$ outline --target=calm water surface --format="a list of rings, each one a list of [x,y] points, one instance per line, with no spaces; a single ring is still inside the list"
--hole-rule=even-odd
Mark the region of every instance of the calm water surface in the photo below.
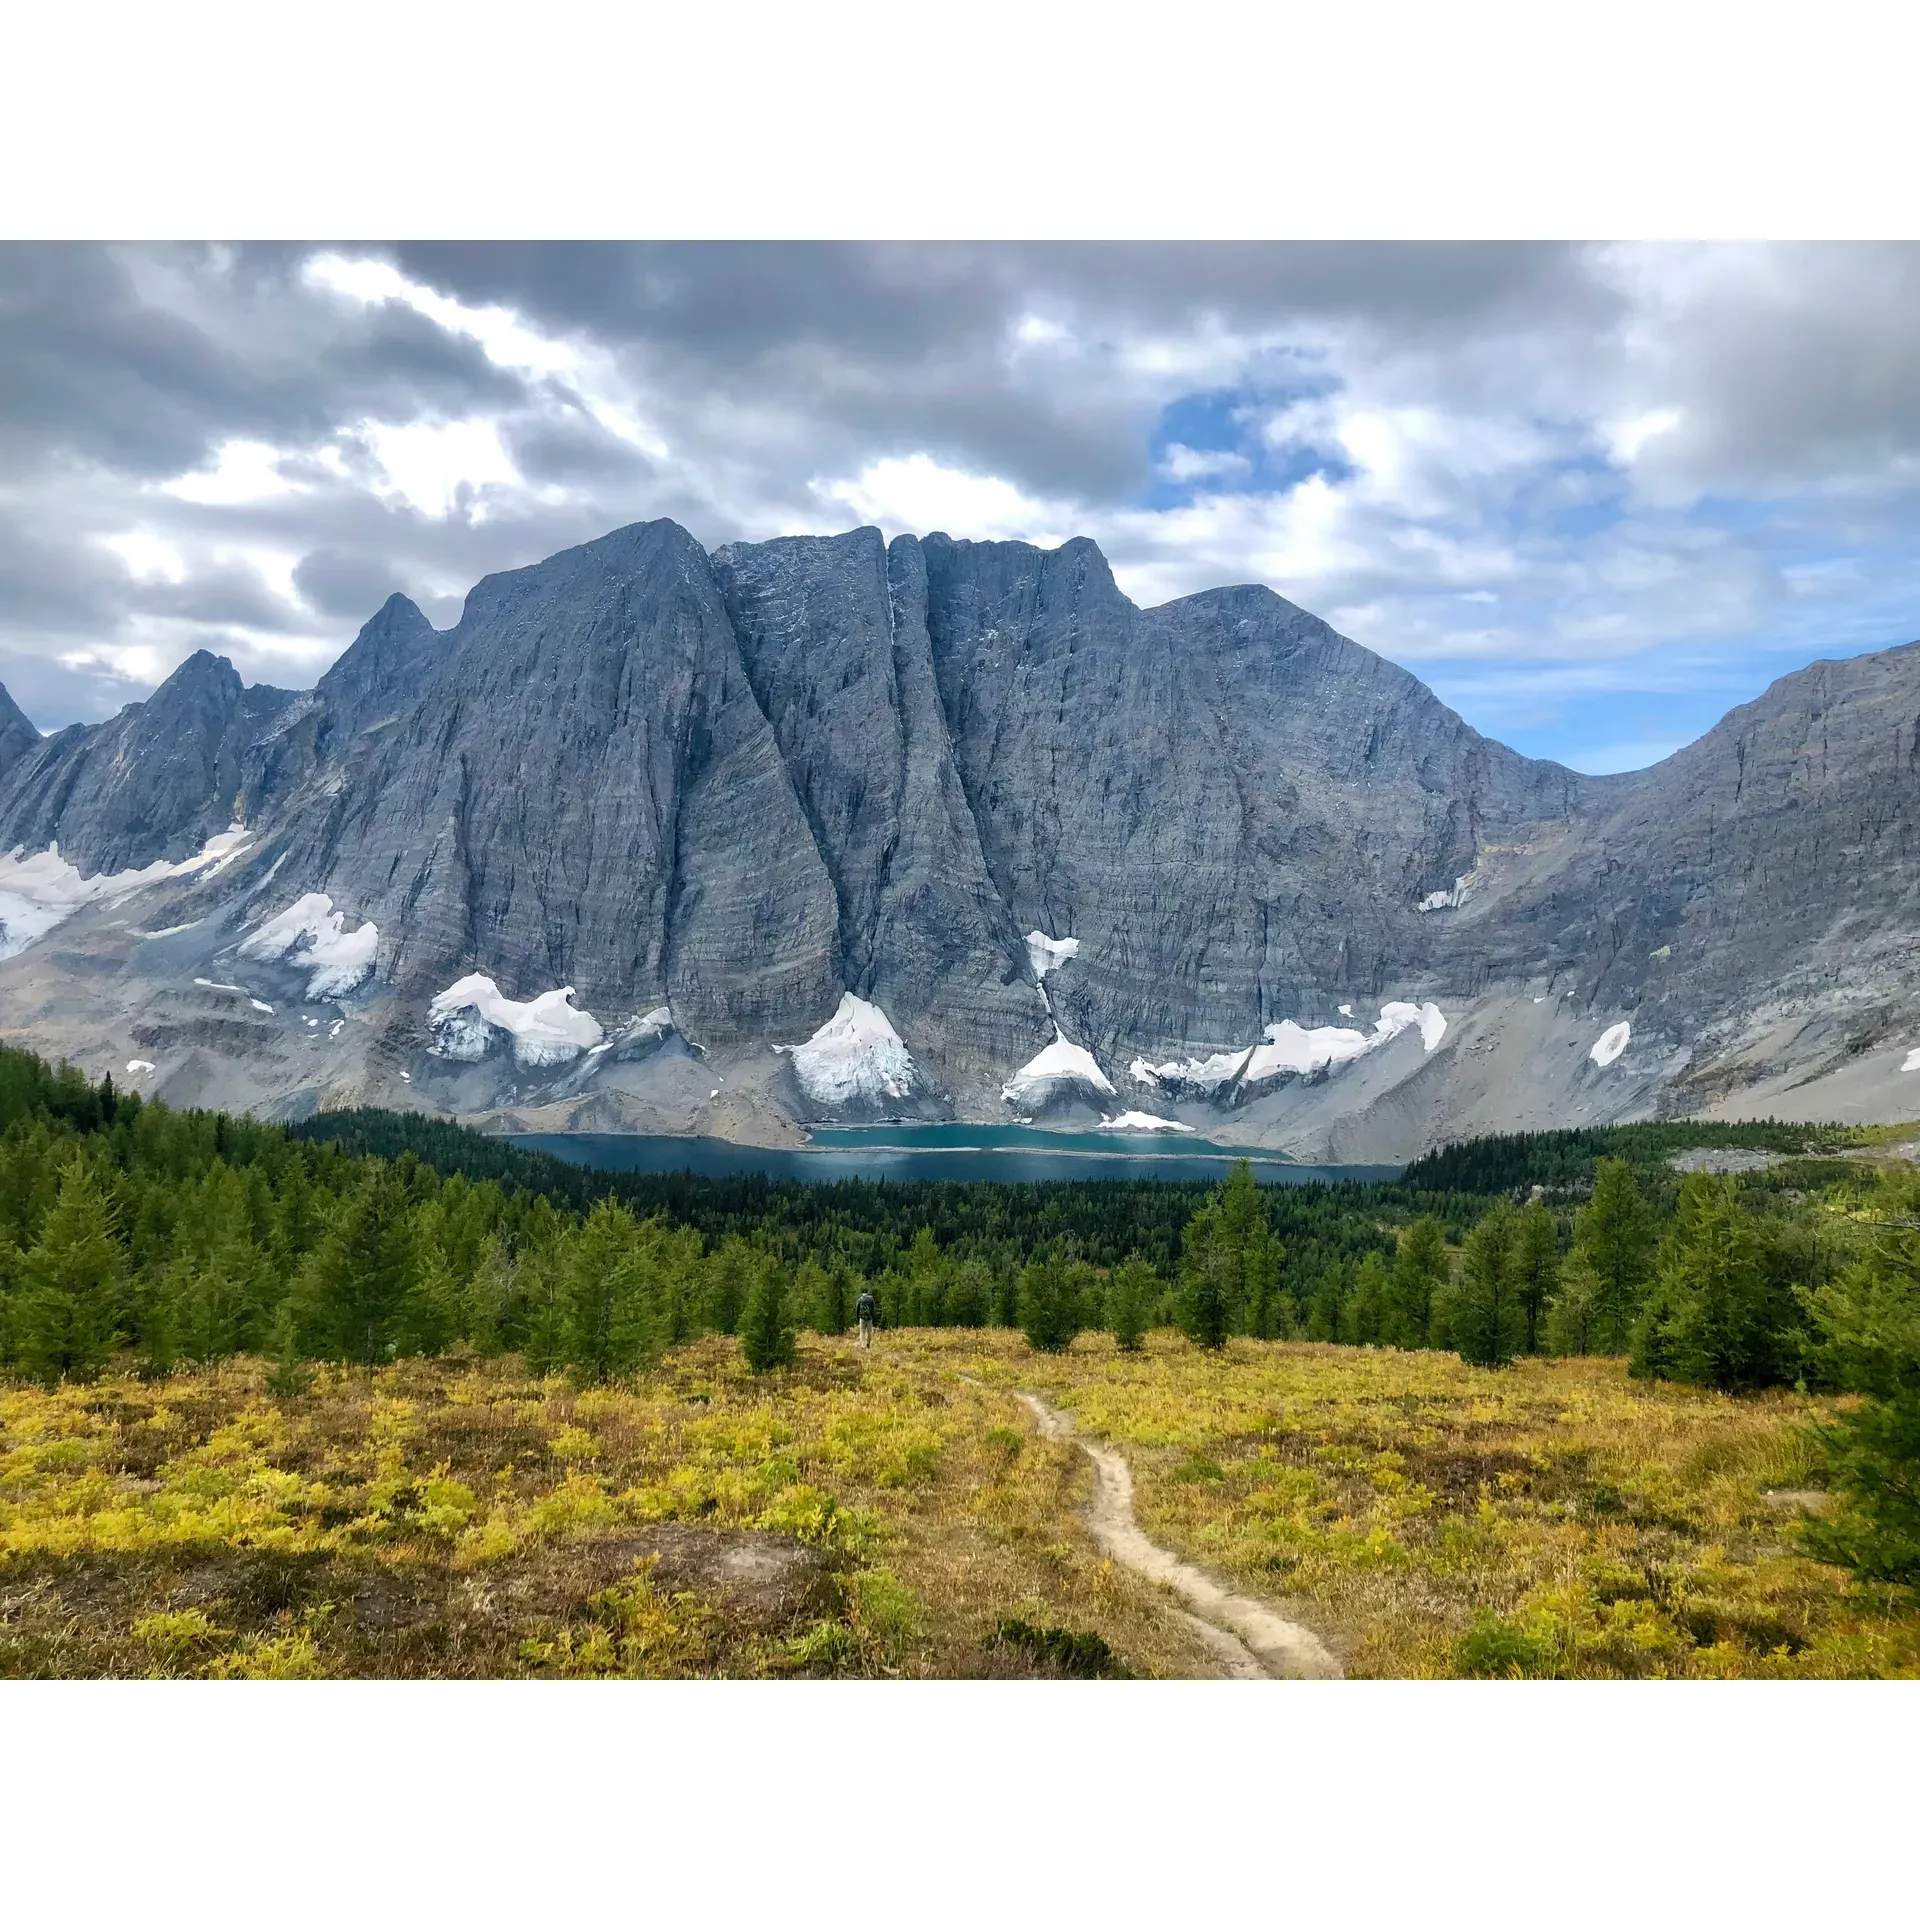
[[[714,1139],[647,1135],[572,1134],[507,1136],[514,1144],[598,1169],[647,1173],[687,1172],[718,1176],[753,1174],[812,1182],[937,1180],[1019,1182],[1105,1178],[1189,1180],[1221,1179],[1236,1159],[1250,1159],[1256,1179],[1266,1184],[1349,1179],[1381,1181],[1397,1177],[1398,1166],[1306,1166],[1257,1150],[1235,1150],[1191,1136],[1137,1136],[1048,1132],[1022,1127],[904,1126],[819,1129],[805,1148],[759,1148]]]

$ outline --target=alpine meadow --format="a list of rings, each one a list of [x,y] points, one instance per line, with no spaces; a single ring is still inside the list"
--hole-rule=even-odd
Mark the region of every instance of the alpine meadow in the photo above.
[[[1896,1130],[1684,1122],[1482,1140],[1429,1157],[1392,1182],[1259,1187],[1243,1164],[1223,1183],[807,1185],[594,1173],[427,1118],[347,1113],[295,1127],[167,1107],[9,1048],[0,1053],[0,1423],[0,1670],[12,1675],[890,1675],[1881,1676],[1920,1664],[1920,1504],[1911,1493],[1920,1410],[1920,1185]],[[850,1335],[861,1293],[879,1306],[871,1349]],[[1101,1517],[1115,1459],[1128,1505]]]

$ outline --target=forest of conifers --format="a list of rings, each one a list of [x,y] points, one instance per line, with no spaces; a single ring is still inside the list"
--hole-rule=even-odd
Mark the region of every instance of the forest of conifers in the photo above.
[[[250,1352],[273,1354],[290,1379],[309,1361],[371,1366],[409,1355],[519,1353],[531,1369],[601,1382],[648,1368],[668,1346],[708,1334],[736,1335],[756,1370],[791,1358],[793,1327],[843,1332],[861,1291],[877,1296],[881,1327],[1016,1325],[1042,1350],[1101,1328],[1132,1349],[1152,1326],[1177,1326],[1202,1350],[1242,1337],[1452,1349],[1473,1365],[1500,1366],[1523,1354],[1628,1354],[1632,1373],[1734,1392],[1801,1383],[1866,1395],[1828,1434],[1853,1533],[1828,1543],[1835,1555],[1896,1580],[1920,1574],[1920,1173],[1842,1156],[1852,1136],[1830,1129],[1676,1123],[1477,1141],[1416,1162],[1396,1183],[1257,1186],[1244,1162],[1223,1182],[816,1184],[595,1172],[421,1117],[359,1111],[292,1127],[151,1103],[15,1048],[0,1048],[0,1369],[53,1384],[129,1364],[150,1375]],[[1789,1157],[1737,1175],[1675,1174],[1672,1154],[1700,1145],[1764,1147]]]
[[[828,1333],[845,1329],[858,1292],[875,1293],[884,1325],[1028,1325],[1045,1299],[1046,1341],[1124,1320],[1185,1326],[1204,1345],[1233,1335],[1445,1347],[1490,1365],[1524,1352],[1629,1352],[1648,1370],[1733,1388],[1808,1377],[1805,1294],[1833,1276],[1837,1245],[1806,1219],[1807,1187],[1872,1177],[1850,1161],[1805,1159],[1741,1181],[1672,1175],[1665,1158],[1680,1144],[1807,1146],[1812,1129],[1679,1124],[1478,1141],[1415,1164],[1398,1183],[1256,1186],[1243,1170],[1226,1182],[801,1184],[603,1172],[562,1163],[438,1120],[363,1110],[294,1127],[163,1107],[7,1047],[0,1062],[0,1363],[46,1380],[97,1370],[122,1351],[158,1368],[254,1350],[363,1363],[466,1346],[609,1376],[699,1332],[734,1332],[758,1281],[780,1295],[781,1318]],[[1696,1326],[1679,1273],[1697,1248],[1731,1232],[1739,1270],[1711,1328]]]

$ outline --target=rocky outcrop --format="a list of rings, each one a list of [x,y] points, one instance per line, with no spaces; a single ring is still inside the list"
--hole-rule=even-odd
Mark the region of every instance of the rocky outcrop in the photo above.
[[[1611,1116],[1849,1069],[1906,1035],[1920,920],[1920,650],[1810,667],[1654,770],[1592,780],[1485,740],[1409,675],[1263,588],[1231,587],[1142,611],[1121,595],[1099,550],[855,533],[702,549],[679,526],[654,521],[480,583],[444,633],[396,594],[311,693],[244,687],[227,663],[196,654],[147,703],[44,740],[0,697],[0,846],[60,851],[8,922],[27,949],[0,967],[0,1017],[78,1023],[87,998],[48,958],[81,948],[123,995],[184,991],[168,953],[271,1008],[333,997],[271,1048],[273,1102],[367,1096],[525,1114],[555,1100],[644,1117],[654,1074],[676,1113],[721,1114],[744,1087],[769,1115],[1111,1113],[1145,1103],[1247,1139],[1413,1142],[1449,1128]],[[258,929],[318,899],[326,938],[354,942],[354,969],[319,967],[318,935],[275,960]],[[543,1006],[589,1041],[533,1048],[513,1022]],[[109,964],[110,926],[156,943]],[[1593,1042],[1624,1023],[1632,1041],[1602,1061]],[[161,861],[169,878],[89,887]],[[202,1057],[195,1086],[241,1085]]]

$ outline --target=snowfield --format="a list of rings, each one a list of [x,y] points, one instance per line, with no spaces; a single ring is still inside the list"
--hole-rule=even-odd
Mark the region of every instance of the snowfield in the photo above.
[[[1197,1130],[1188,1124],[1134,1110],[1130,1110],[1110,1118],[1102,1119],[1098,1124],[1100,1130],[1143,1132],[1166,1132],[1193,1133]]]
[[[1337,1069],[1383,1046],[1410,1029],[1417,1029],[1427,1054],[1438,1048],[1449,1024],[1435,1002],[1385,1002],[1371,1032],[1340,1026],[1304,1028],[1290,1019],[1267,1026],[1262,1042],[1238,1051],[1156,1064],[1137,1057],[1128,1070],[1135,1082],[1155,1088],[1175,1088],[1208,1093],[1237,1078],[1246,1085],[1285,1075],[1300,1076]]]
[[[350,933],[344,930],[345,912],[335,910],[329,895],[311,892],[269,919],[239,944],[239,953],[250,958],[282,961],[312,974],[304,996],[309,1002],[338,997],[361,985],[372,973],[378,953],[378,928],[369,920]]]
[[[1596,1065],[1605,1068],[1618,1060],[1626,1049],[1631,1036],[1630,1022],[1623,1021],[1608,1027],[1590,1049],[1590,1058]]]
[[[84,907],[95,902],[116,902],[160,881],[191,874],[211,874],[238,854],[249,838],[247,830],[237,826],[208,840],[199,854],[179,863],[156,861],[142,869],[85,877],[59,854],[57,841],[42,852],[28,855],[18,846],[0,860],[0,959],[13,957]]]
[[[805,1093],[823,1105],[843,1106],[856,1101],[908,1098],[920,1085],[919,1069],[882,1009],[847,992],[832,1018],[804,1042],[790,1047],[776,1046],[774,1052],[788,1054]]]
[[[1044,1093],[1057,1083],[1078,1082],[1110,1097],[1115,1090],[1089,1051],[1067,1040],[1056,1025],[1054,1041],[1016,1072],[1002,1089],[1003,1101],[1015,1102]]]
[[[1077,938],[1052,939],[1038,929],[1025,935],[1030,964],[1036,980],[1042,980],[1077,955],[1080,943]]]
[[[450,1060],[475,1061],[484,1058],[500,1035],[510,1039],[515,1060],[522,1068],[562,1064],[595,1047],[603,1037],[603,1030],[592,1015],[572,1005],[572,986],[551,990],[523,1003],[505,997],[490,977],[477,973],[468,975],[434,997],[429,1007],[428,1024],[435,1037],[434,1051]]]

